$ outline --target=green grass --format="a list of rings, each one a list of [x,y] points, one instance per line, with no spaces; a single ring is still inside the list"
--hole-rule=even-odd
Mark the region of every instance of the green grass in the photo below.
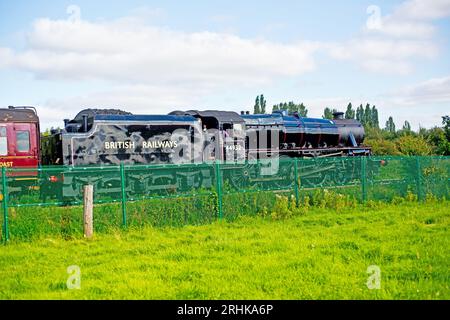
[[[148,226],[126,230],[111,229],[106,233],[97,233],[93,240],[74,239],[68,240],[54,236],[45,237],[28,242],[13,242],[0,247],[0,299],[450,299],[450,293],[450,201],[434,201],[426,203],[404,202],[397,205],[372,204],[368,207],[357,206],[349,209],[337,211],[329,209],[311,208],[305,213],[286,219],[273,220],[270,216],[237,217],[233,222],[214,222],[208,225],[158,228]],[[81,290],[66,289],[67,267],[77,264],[81,269]],[[366,285],[369,274],[365,272],[371,264],[381,268],[381,290],[369,290]]]

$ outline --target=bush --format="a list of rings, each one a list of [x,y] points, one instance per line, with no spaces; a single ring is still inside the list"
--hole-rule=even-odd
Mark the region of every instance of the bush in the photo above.
[[[276,196],[276,201],[271,214],[272,219],[277,220],[290,218],[293,214],[292,210],[289,208],[289,204],[288,197],[277,195]]]
[[[401,137],[396,141],[398,150],[403,154],[411,156],[416,155],[423,156],[432,154],[432,148],[429,143],[429,142],[419,136],[405,135]]]
[[[401,152],[399,151],[396,143],[392,141],[384,139],[365,139],[365,144],[369,145],[372,149],[373,154],[376,155],[401,155]]]
[[[450,142],[447,138],[445,132],[442,128],[436,127],[429,130],[425,133],[425,137],[428,142],[433,145],[433,153],[437,154],[438,155],[450,155]]]
[[[430,203],[435,203],[439,202],[439,198],[435,195],[431,193],[427,193],[425,198],[425,202]]]
[[[314,193],[312,203],[316,206],[320,208],[326,208],[333,209],[337,211],[341,211],[343,209],[348,208],[352,208],[356,207],[357,202],[355,198],[350,196],[351,195],[346,195],[338,193],[326,189],[322,190],[318,190]]]
[[[292,217],[306,214],[310,207],[310,201],[309,197],[306,197],[300,202],[298,207],[297,204],[296,198],[292,195],[289,200],[289,197],[277,195],[275,204],[272,211],[271,216],[272,219],[277,220],[286,219]],[[263,210],[259,215],[266,216],[267,214],[267,210]]]
[[[384,203],[380,201],[371,200],[367,200],[365,204],[366,207],[372,209],[379,209],[383,207],[384,205]]]
[[[405,200],[409,202],[417,202],[418,200],[418,198],[417,194],[414,193],[410,190],[408,190],[406,196],[405,195]]]

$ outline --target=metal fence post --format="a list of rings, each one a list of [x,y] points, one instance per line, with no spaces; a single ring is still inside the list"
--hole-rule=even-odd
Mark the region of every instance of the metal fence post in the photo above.
[[[2,188],[3,202],[2,202],[4,218],[3,216],[3,238],[5,242],[9,240],[9,236],[8,215],[8,199],[7,178],[7,171],[6,167],[2,167]]]
[[[125,171],[123,163],[121,163],[120,166],[121,185],[122,205],[122,216],[123,226],[126,227],[127,227],[127,223],[126,206],[126,194],[125,190],[126,186],[125,179]]]
[[[296,205],[298,208],[299,204],[299,185],[298,168],[298,159],[295,159],[294,162],[294,189],[296,201]]]
[[[222,220],[223,216],[222,199],[222,178],[220,166],[220,163],[216,161],[215,166],[216,185],[216,189],[218,200],[218,212],[219,220]]]
[[[367,199],[367,179],[366,168],[367,160],[365,156],[361,156],[361,186],[362,198],[362,202],[365,203]]]
[[[420,157],[418,156],[416,156],[416,184],[418,201],[420,201],[424,198],[422,196],[421,183],[421,172]]]

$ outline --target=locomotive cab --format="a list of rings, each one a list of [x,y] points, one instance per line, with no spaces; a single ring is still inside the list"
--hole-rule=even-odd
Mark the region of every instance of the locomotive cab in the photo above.
[[[245,121],[236,112],[227,111],[205,110],[207,111],[189,110],[184,113],[200,120],[201,121],[204,138],[203,151],[203,161],[208,162],[216,160],[225,161],[244,161],[246,156],[245,139]],[[183,114],[184,112],[176,111],[169,114]]]
[[[268,158],[273,155],[277,155],[279,151],[280,136],[284,139],[289,139],[290,135],[285,134],[282,115],[276,113],[265,115],[261,114],[257,115],[244,114],[242,113],[241,117],[245,120],[247,132],[247,141],[248,159],[259,159]]]

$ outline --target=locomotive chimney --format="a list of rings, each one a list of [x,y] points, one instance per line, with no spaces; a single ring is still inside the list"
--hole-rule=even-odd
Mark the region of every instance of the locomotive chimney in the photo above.
[[[241,111],[240,114],[243,115],[246,113],[243,111]]]
[[[83,126],[84,132],[87,132],[88,130],[88,117],[87,115],[83,115],[82,117],[83,121]]]
[[[333,115],[333,120],[343,120],[344,118],[344,113],[342,112],[334,112]]]
[[[64,127],[66,127],[69,121],[69,119],[65,119],[63,120],[64,122]]]
[[[251,113],[248,111],[246,111],[246,115],[249,115]]]

